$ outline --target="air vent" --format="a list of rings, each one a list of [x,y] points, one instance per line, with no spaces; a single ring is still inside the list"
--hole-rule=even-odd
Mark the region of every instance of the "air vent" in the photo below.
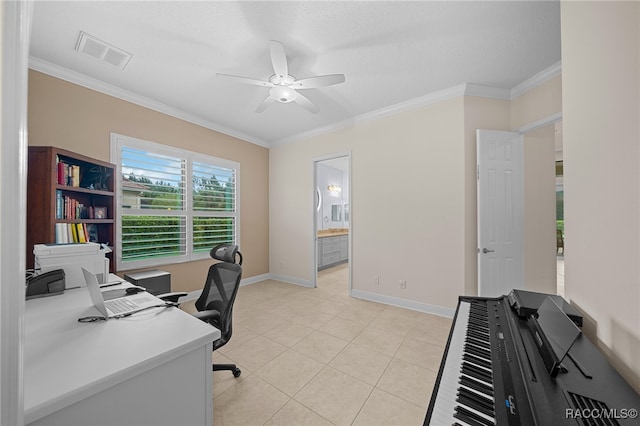
[[[610,409],[604,402],[588,397],[571,392],[567,392],[575,410],[579,411],[583,415],[576,416],[581,424],[587,426],[619,426],[619,422],[615,418],[615,411]]]
[[[111,65],[123,71],[133,55],[121,49],[120,49],[81,31],[76,46],[77,51]]]

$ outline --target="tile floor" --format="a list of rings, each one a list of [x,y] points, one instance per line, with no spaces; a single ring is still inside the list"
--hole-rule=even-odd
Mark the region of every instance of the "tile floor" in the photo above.
[[[449,319],[348,297],[347,288],[347,268],[345,264],[320,273],[317,288],[311,289],[271,280],[241,287],[234,308],[234,332],[230,343],[214,352],[213,359],[217,363],[235,362],[242,370],[242,376],[236,379],[228,372],[215,372],[213,382],[213,402],[214,422],[215,426],[234,425],[422,425],[451,324]]]

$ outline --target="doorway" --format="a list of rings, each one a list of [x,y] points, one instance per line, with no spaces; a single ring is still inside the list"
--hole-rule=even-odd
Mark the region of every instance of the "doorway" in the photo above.
[[[350,153],[333,155],[314,160],[314,246],[315,258],[314,267],[315,287],[332,292],[346,292],[350,295],[351,287],[351,212]]]

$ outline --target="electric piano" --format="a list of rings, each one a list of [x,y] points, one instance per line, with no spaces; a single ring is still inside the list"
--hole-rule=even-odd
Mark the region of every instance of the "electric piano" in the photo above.
[[[580,331],[581,317],[557,296],[514,290],[510,295],[494,298],[460,297],[447,343],[424,423],[435,426],[458,425],[480,426],[497,425],[639,425],[640,397],[613,368],[599,351]],[[518,296],[537,296],[534,309],[521,309]]]

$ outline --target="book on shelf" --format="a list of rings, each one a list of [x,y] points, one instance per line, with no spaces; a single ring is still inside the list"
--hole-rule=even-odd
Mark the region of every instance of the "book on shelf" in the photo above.
[[[85,224],[80,222],[78,223],[55,223],[55,242],[59,244],[70,243],[97,242],[98,240],[98,234],[97,225],[93,224]]]
[[[63,161],[58,157],[56,157],[57,170],[57,174],[56,178],[58,184],[67,186],[78,187],[80,186],[80,166],[67,163]]]
[[[78,200],[67,195],[63,195],[61,190],[57,190],[56,197],[56,219],[93,219],[93,206],[86,206]]]

